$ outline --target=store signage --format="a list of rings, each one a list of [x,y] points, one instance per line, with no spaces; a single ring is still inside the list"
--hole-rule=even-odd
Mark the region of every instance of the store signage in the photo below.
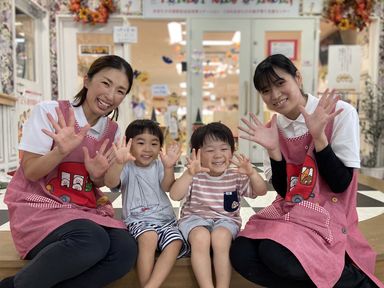
[[[116,26],[114,27],[113,28],[113,39],[114,43],[137,43],[138,41],[137,31],[137,27],[133,26]]]
[[[328,52],[328,87],[332,89],[345,90],[352,90],[359,93],[360,87],[360,82],[361,60],[362,57],[361,52],[361,45],[330,45]]]
[[[167,84],[153,84],[151,88],[152,92],[152,96],[169,96],[169,89]]]
[[[206,16],[209,17],[234,17],[238,18],[243,17],[298,17],[300,0],[188,0],[153,0],[149,1],[143,1],[143,16],[149,18],[154,17],[175,18],[195,16],[202,17]]]

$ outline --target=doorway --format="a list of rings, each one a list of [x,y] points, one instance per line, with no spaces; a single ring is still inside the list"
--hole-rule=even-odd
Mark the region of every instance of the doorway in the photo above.
[[[268,121],[272,115],[263,104],[253,85],[253,74],[256,67],[264,58],[271,54],[282,53],[292,60],[304,76],[304,91],[315,94],[317,90],[318,42],[318,20],[312,17],[304,18],[300,18],[241,20],[233,19],[191,19],[188,23],[188,82],[188,123],[194,123],[198,108],[201,112],[203,122],[220,121],[230,127],[237,141],[239,151],[247,156],[254,163],[261,163],[263,158],[263,151],[260,146],[240,138],[237,126],[241,124],[240,117],[248,117],[249,112],[255,113],[260,121]]]
[[[239,138],[238,126],[240,122],[240,118],[247,115],[251,106],[250,89],[251,72],[250,68],[251,44],[251,22],[247,20],[201,19],[191,19],[188,24],[189,29],[188,36],[188,123],[195,123],[199,108],[203,124],[219,120],[230,128],[235,138],[238,150],[249,156],[250,142]],[[189,136],[193,127],[190,125]]]

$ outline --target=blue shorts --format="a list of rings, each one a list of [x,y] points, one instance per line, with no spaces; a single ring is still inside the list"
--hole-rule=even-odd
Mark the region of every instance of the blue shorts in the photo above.
[[[227,218],[223,218],[215,220],[211,219],[206,219],[197,215],[191,215],[179,223],[179,228],[184,238],[188,240],[189,233],[193,229],[200,226],[204,227],[210,232],[219,227],[223,227],[230,231],[233,239],[238,235],[239,229],[238,225],[232,220]]]
[[[172,221],[167,223],[163,225],[154,224],[143,221],[133,222],[128,225],[128,229],[131,235],[136,239],[142,234],[146,232],[153,231],[157,232],[158,237],[157,251],[163,251],[167,245],[176,240],[182,240],[182,247],[179,254],[177,258],[180,258],[184,256],[189,253],[189,246],[187,242],[183,237],[180,231],[177,226],[177,220]]]

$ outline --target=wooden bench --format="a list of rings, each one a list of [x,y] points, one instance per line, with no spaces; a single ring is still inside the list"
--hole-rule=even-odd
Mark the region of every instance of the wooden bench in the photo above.
[[[382,229],[384,222],[384,214],[383,214],[359,223],[359,227],[373,248],[377,252],[376,269],[375,275],[384,283],[384,229]],[[0,279],[13,275],[21,268],[25,265],[27,261],[19,259],[19,256],[15,249],[10,232],[0,231]],[[183,259],[178,259],[172,271],[165,282],[162,287],[183,287],[187,288],[192,287],[198,287],[191,267],[190,258],[181,258]],[[139,287],[136,272],[133,270],[122,278],[107,286],[108,288]],[[231,287],[260,287],[246,280],[235,271],[233,271],[232,276]]]
[[[0,279],[16,274],[27,262],[27,260],[20,260],[19,255],[14,246],[11,234],[9,231],[0,231]],[[185,257],[177,260],[175,265],[162,287],[166,287],[170,288],[183,287],[187,288],[198,287],[197,283],[194,276],[191,265],[190,258]],[[120,288],[131,287],[133,288],[140,287],[135,270],[134,269],[122,278],[107,286],[109,288]],[[235,271],[233,270],[232,274],[231,287],[255,288],[260,287],[248,281]]]

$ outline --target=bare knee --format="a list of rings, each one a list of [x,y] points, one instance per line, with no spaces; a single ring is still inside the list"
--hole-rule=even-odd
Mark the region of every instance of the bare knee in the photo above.
[[[188,239],[191,245],[192,249],[196,251],[201,250],[205,250],[210,249],[211,241],[211,235],[210,231],[206,228],[201,226],[199,226],[194,228],[189,232]]]
[[[231,232],[227,229],[223,227],[219,227],[215,229],[214,229],[211,234],[211,242],[212,248],[214,253],[229,253],[230,248],[232,240],[232,236]]]
[[[158,237],[157,233],[154,231],[149,231],[142,233],[137,239],[140,252],[141,251],[145,251],[150,250],[148,251],[156,250],[157,247]]]

